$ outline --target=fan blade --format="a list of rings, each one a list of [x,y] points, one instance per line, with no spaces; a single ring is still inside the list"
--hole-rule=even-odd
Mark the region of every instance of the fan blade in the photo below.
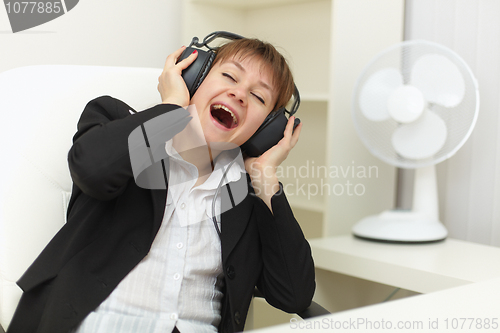
[[[415,87],[408,85],[403,85],[392,92],[388,99],[387,105],[390,116],[399,123],[409,123],[414,121],[420,117],[424,111],[425,101],[422,93]]]
[[[392,144],[396,152],[405,158],[418,160],[432,157],[435,154],[444,146],[447,138],[447,128],[445,122],[436,114],[426,109],[419,119],[412,123],[403,125],[396,129],[392,136]]]
[[[411,84],[421,90],[425,99],[429,102],[438,104],[449,108],[457,106],[463,100],[465,93],[465,84],[464,79],[459,69],[454,63],[444,56],[436,54],[428,54],[419,58],[415,63],[411,72]]]
[[[387,100],[392,92],[397,88],[403,84],[403,80],[402,76],[398,70],[394,68],[385,68],[371,75],[364,84],[360,92],[359,103],[360,108],[364,116],[371,121],[382,121],[389,118],[389,112],[387,106]]]

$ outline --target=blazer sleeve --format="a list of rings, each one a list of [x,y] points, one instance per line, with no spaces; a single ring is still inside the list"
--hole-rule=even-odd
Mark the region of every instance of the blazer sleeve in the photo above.
[[[311,303],[315,289],[315,276],[314,265],[309,244],[305,238],[300,227],[295,218],[280,184],[280,189],[271,200],[273,214],[263,201],[259,199],[258,211],[261,218],[258,218],[258,226],[262,246],[263,268],[257,287],[271,305],[289,313],[297,313],[307,308]]]
[[[185,111],[184,116],[189,116],[189,112],[176,105],[166,104],[160,104],[146,110],[133,114],[133,109],[123,102],[109,96],[102,96],[89,102],[85,108],[78,123],[77,132],[73,138],[73,144],[68,155],[68,162],[71,176],[74,183],[86,194],[100,200],[110,200],[121,194],[129,181],[134,178],[129,154],[128,138],[132,131],[152,119],[171,111],[180,109]]]

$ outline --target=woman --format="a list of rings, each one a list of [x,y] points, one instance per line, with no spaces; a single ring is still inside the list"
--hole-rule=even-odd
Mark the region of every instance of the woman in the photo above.
[[[248,140],[272,111],[286,104],[293,92],[293,79],[284,58],[269,44],[254,39],[242,39],[230,42],[219,49],[212,69],[191,99],[180,73],[198,57],[196,52],[177,63],[184,47],[168,56],[158,84],[162,104],[134,114],[128,105],[110,97],[100,97],[90,102],[83,111],[68,159],[74,186],[68,210],[68,221],[18,282],[24,293],[10,326],[8,332],[157,332],[231,332],[243,330],[248,309],[255,286],[261,291],[270,304],[287,312],[298,312],[309,306],[314,292],[314,269],[310,248],[295,219],[276,176],[276,168],[286,157],[298,140],[301,124],[293,131],[293,116],[289,121],[282,140],[259,157],[242,159],[242,155],[234,149]],[[128,142],[131,132],[150,121],[162,121],[161,127],[169,128],[171,119],[189,105],[188,113],[192,118],[184,129],[171,135],[165,146],[167,158],[161,162],[168,181],[167,190],[142,188],[135,182]]]

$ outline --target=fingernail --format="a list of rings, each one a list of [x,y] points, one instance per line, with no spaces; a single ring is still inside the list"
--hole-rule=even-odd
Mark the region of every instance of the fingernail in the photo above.
[[[196,50],[194,50],[192,54],[195,54],[199,51]]]

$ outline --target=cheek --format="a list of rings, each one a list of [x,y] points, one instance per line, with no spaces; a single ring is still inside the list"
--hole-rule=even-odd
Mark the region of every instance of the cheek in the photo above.
[[[247,137],[246,139],[249,139],[259,128],[263,123],[266,118],[267,117],[261,114],[262,115],[255,116],[250,119],[247,120],[249,120],[246,128],[244,132]]]
[[[191,105],[195,105],[198,111],[202,108],[203,96],[203,90],[199,89],[198,89],[191,99],[190,102]]]
[[[213,95],[214,91],[214,90],[209,88],[214,86],[215,85],[211,83],[211,79],[208,75],[196,91],[195,93],[191,99],[191,104],[200,105],[200,107],[208,102],[209,93],[211,92]]]

